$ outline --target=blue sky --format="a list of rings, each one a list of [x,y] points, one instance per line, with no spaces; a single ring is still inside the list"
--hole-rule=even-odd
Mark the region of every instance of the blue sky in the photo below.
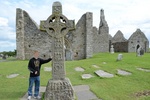
[[[93,14],[93,26],[99,27],[100,17],[100,9],[104,9],[105,17],[106,20],[109,26],[109,32],[113,37],[119,29],[120,30],[121,30],[124,35],[125,38],[128,39],[134,31],[135,32],[137,28],[140,28],[142,32],[144,32],[147,38],[150,40],[150,15],[149,10],[150,8],[149,3],[150,5],[150,0],[73,0],[75,1],[69,0],[56,0],[61,2],[63,7],[63,14],[69,19],[75,19],[76,24],[78,21],[84,13],[88,12],[92,12]],[[1,3],[0,10],[0,52],[3,51],[14,51],[15,48],[16,50],[16,26],[15,28],[16,22],[16,8],[20,8],[28,12],[28,13],[35,22],[39,25],[40,21],[41,20],[45,20],[51,15],[52,9],[52,5],[55,0],[0,0],[0,5]]]

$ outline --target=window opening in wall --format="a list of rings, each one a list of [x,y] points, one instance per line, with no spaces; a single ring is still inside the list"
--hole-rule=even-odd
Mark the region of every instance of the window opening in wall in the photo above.
[[[45,57],[46,57],[46,55],[42,55]]]

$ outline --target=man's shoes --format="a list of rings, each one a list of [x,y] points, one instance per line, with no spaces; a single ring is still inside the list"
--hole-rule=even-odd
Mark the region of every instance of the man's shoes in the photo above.
[[[32,99],[31,98],[31,96],[28,96],[28,100]]]
[[[39,96],[34,96],[35,99],[41,99],[41,97]]]

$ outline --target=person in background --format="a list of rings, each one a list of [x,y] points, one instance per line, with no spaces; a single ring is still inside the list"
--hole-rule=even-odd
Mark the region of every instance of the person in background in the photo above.
[[[38,51],[34,51],[34,56],[30,59],[28,64],[28,68],[30,72],[29,82],[28,93],[28,100],[30,100],[32,96],[32,90],[33,84],[35,84],[34,91],[34,98],[36,99],[40,99],[41,98],[39,94],[40,82],[40,72],[41,66],[42,64],[50,62],[52,59],[53,58],[46,59],[46,60],[39,58],[39,52]]]

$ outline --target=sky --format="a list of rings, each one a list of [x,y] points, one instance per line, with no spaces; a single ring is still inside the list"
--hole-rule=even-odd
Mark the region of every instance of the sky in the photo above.
[[[145,34],[149,41],[150,39],[150,15],[149,10],[150,8],[149,3],[150,5],[150,0],[56,0],[62,3],[63,15],[65,15],[68,19],[73,20],[77,23],[81,16],[87,12],[92,12],[93,14],[93,26],[99,27],[100,19],[100,10],[104,8],[105,20],[107,21],[109,28],[109,35],[110,33],[113,37],[119,29],[122,33],[123,33],[125,38],[127,39],[139,28]],[[52,5],[55,0],[0,0],[0,5],[1,3],[0,10],[0,52],[5,51],[14,51],[16,48],[16,8],[20,8],[26,11],[30,16],[38,25],[40,24],[40,20],[46,20],[52,13]]]

